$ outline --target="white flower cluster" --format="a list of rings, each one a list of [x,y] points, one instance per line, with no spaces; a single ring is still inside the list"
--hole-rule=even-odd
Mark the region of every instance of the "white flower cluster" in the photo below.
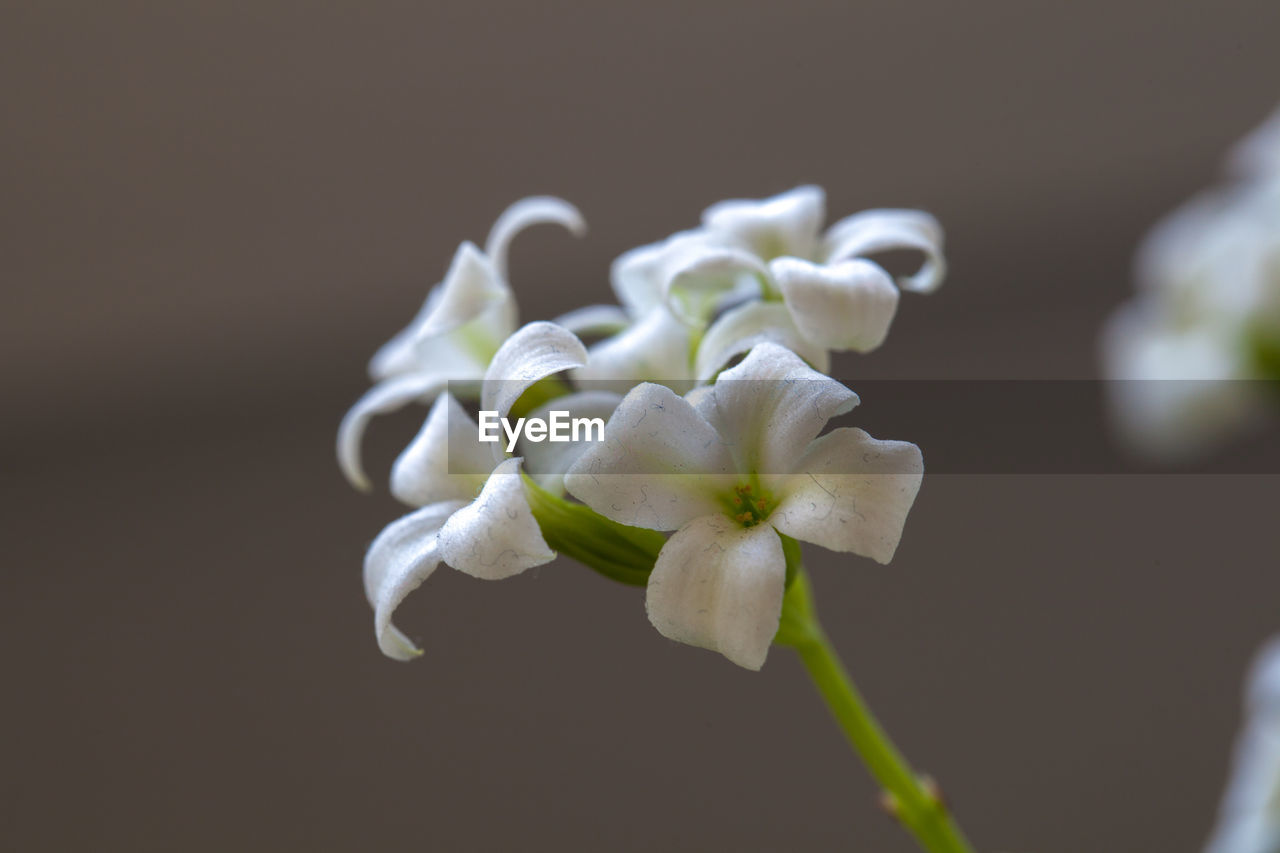
[[[868,351],[883,343],[896,310],[900,290],[931,291],[943,278],[942,231],[933,217],[917,211],[876,210],[855,214],[822,231],[825,199],[821,188],[804,186],[765,201],[727,201],[705,210],[701,226],[619,256],[610,277],[620,306],[590,306],[551,321],[519,326],[505,258],[511,238],[526,226],[549,221],[581,235],[585,224],[575,207],[555,198],[529,198],[514,204],[496,222],[483,250],[465,242],[412,323],[377,352],[370,367],[375,386],[349,411],[339,431],[338,458],[345,475],[360,489],[370,487],[359,457],[362,435],[371,417],[416,402],[433,404],[421,431],[392,467],[391,492],[416,510],[385,528],[367,552],[364,577],[379,646],[389,656],[407,660],[420,652],[391,622],[394,609],[442,563],[481,579],[506,578],[565,553],[613,578],[647,585],[646,606],[651,622],[667,637],[721,652],[739,665],[759,669],[778,630],[783,599],[800,540],[888,562],[922,479],[922,456],[913,444],[877,440],[853,427],[823,432],[828,420],[857,406],[858,396],[828,376],[830,350]],[[489,416],[563,414],[606,420],[602,441],[484,443],[477,423],[459,397]],[[910,250],[923,258],[917,273],[896,280],[868,257],[891,250]],[[577,335],[603,338],[588,349]]]
[[[1238,146],[1229,161],[1234,181],[1196,197],[1154,229],[1139,252],[1136,268],[1140,295],[1117,311],[1104,330],[1102,345],[1104,365],[1113,390],[1113,408],[1119,425],[1134,448],[1160,458],[1195,454],[1247,426],[1269,407],[1268,390],[1258,379],[1280,379],[1280,111]]]

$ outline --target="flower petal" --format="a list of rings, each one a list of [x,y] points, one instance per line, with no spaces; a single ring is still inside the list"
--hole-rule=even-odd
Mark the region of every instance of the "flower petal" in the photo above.
[[[860,429],[839,428],[813,441],[796,465],[796,471],[781,488],[784,497],[768,520],[780,531],[791,537],[837,551],[857,553],[887,564],[895,553],[907,516],[922,482],[923,462],[918,446],[905,442],[876,440]]]
[[[555,556],[543,537],[525,496],[519,456],[502,462],[491,474],[479,496],[471,503],[456,511],[441,528],[439,535],[440,553],[447,564],[477,578],[495,580],[512,576],[532,567],[550,562]]]
[[[588,351],[587,365],[574,372],[574,378],[579,381],[614,380],[632,382],[653,381],[683,390],[681,386],[693,378],[689,363],[690,335],[688,327],[676,318],[663,306],[659,305],[650,311],[641,319],[618,335],[596,343]]]
[[[780,539],[767,523],[744,529],[720,514],[697,517],[678,530],[661,549],[647,586],[646,608],[650,621],[660,633],[671,639],[719,652],[738,665],[757,671],[762,667],[779,626],[785,586],[785,559]]]
[[[545,223],[560,224],[576,237],[584,236],[587,229],[585,221],[578,209],[567,201],[552,196],[536,196],[522,199],[509,206],[497,219],[491,229],[485,244],[485,252],[502,280],[508,281],[508,254],[510,243],[519,232],[533,225]]]
[[[709,381],[733,358],[749,351],[757,344],[768,341],[781,345],[797,353],[816,369],[825,373],[830,367],[829,353],[821,344],[801,333],[792,318],[787,306],[777,302],[756,300],[731,309],[713,323],[699,344],[696,359],[696,376],[699,381]]]
[[[802,186],[764,200],[729,200],[713,205],[703,212],[702,221],[706,229],[749,249],[765,261],[782,255],[812,258],[818,247],[819,235],[825,216],[825,192],[818,186]]]
[[[422,653],[391,621],[394,612],[407,595],[419,586],[436,569],[440,559],[436,533],[454,511],[465,505],[461,502],[446,502],[429,505],[394,522],[383,530],[369,548],[364,561],[364,581],[366,596],[375,611],[375,632],[380,649],[388,656],[400,660],[409,660]]]
[[[478,441],[478,424],[446,391],[438,397],[418,434],[393,464],[391,478],[391,494],[400,501],[412,506],[422,506],[440,501],[455,500],[470,501],[480,491],[494,465],[490,450]]]
[[[361,457],[361,445],[364,432],[370,419],[375,415],[392,412],[415,400],[429,401],[447,386],[447,376],[433,373],[409,373],[387,379],[370,388],[345,415],[339,427],[337,442],[337,455],[340,468],[350,483],[359,490],[368,491],[372,486],[363,468]]]
[[[628,393],[606,425],[604,441],[588,446],[565,475],[564,482],[569,492],[600,514],[624,524],[660,530],[675,530],[695,517],[721,511],[716,494],[731,490],[734,481],[730,458],[714,428],[703,419],[689,403],[664,386],[644,382]]]
[[[832,264],[880,252],[895,250],[913,250],[924,254],[922,265],[914,275],[898,277],[897,282],[902,289],[917,292],[932,292],[941,284],[945,274],[945,260],[943,254],[943,231],[936,219],[925,212],[913,210],[878,209],[860,212],[835,223],[828,231],[825,238],[825,263]]]
[[[485,375],[481,396],[481,408],[485,411],[497,411],[500,417],[505,418],[521,395],[531,386],[540,380],[559,372],[584,366],[587,361],[587,351],[579,339],[569,331],[550,322],[538,321],[526,325],[505,341],[493,358]]]
[[[693,399],[699,413],[711,423],[729,446],[739,472],[766,475],[785,475],[792,472],[795,461],[831,418],[849,411],[858,403],[858,396],[836,381],[812,369],[789,350],[770,341],[755,346],[742,362],[721,374],[708,391],[700,391]]]
[[[524,468],[543,488],[556,494],[562,494],[564,490],[563,479],[565,473],[585,450],[594,442],[598,434],[593,428],[577,440],[532,442],[525,435],[521,438],[518,451],[524,459]],[[567,412],[570,418],[597,418],[606,424],[623,398],[615,392],[596,390],[579,392],[560,397],[530,413],[529,417],[549,420],[552,412]]]
[[[766,267],[754,254],[737,249],[703,244],[688,249],[664,270],[666,304],[677,317],[692,326],[703,326],[719,306],[738,299],[761,294],[769,276]]]
[[[1280,839],[1280,814],[1275,810],[1280,793],[1280,640],[1273,637],[1254,660],[1246,694],[1246,722],[1236,741],[1230,779],[1220,807],[1217,825],[1204,853],[1233,853],[1274,850]]]
[[[1246,431],[1265,414],[1265,401],[1258,398],[1250,382],[1239,380],[1248,375],[1241,346],[1210,325],[1180,328],[1164,320],[1149,300],[1138,299],[1118,308],[1104,325],[1101,343],[1103,365],[1109,379],[1110,412],[1130,449],[1159,461],[1169,462],[1193,457],[1229,436]]]
[[[608,305],[592,305],[573,310],[556,318],[553,322],[576,335],[611,335],[619,333],[627,327],[630,322],[627,312],[618,306]]]
[[[886,272],[875,263],[857,259],[829,266],[820,266],[794,258],[779,258],[771,263],[770,268],[791,314],[804,339],[813,341],[816,345],[832,349],[868,352],[880,346],[887,334],[898,305],[899,292]]]
[[[408,325],[380,347],[370,361],[368,371],[370,376],[375,382],[400,373],[409,372],[418,368],[419,364],[415,355],[415,342],[418,336],[418,329],[432,313],[439,301],[441,289],[438,285],[431,288],[426,299],[413,320]]]
[[[610,282],[617,298],[632,319],[643,317],[664,302],[668,268],[679,260],[688,250],[703,246],[707,241],[706,235],[697,230],[687,230],[673,235],[662,241],[632,249],[617,257],[611,265]]]
[[[511,291],[490,260],[472,243],[464,242],[458,248],[440,289],[440,295],[431,312],[423,318],[416,331],[416,340],[420,341],[432,336],[446,334],[492,311],[500,313],[514,301]]]

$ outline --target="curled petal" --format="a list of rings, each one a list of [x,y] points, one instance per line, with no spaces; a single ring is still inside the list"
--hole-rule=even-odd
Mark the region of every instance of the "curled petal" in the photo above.
[[[561,441],[529,441],[526,436],[520,440],[519,451],[524,460],[524,468],[540,486],[558,495],[564,492],[563,478],[565,473],[592,442],[601,437],[594,428],[580,434],[577,440]],[[621,401],[622,396],[614,392],[594,390],[578,392],[558,398],[530,413],[529,417],[549,420],[553,411],[567,411],[569,418],[599,419],[602,424],[607,422]]]
[[[391,621],[395,610],[407,595],[423,583],[441,562],[436,533],[453,512],[463,506],[463,502],[446,502],[429,505],[392,523],[382,531],[369,548],[364,561],[364,585],[367,598],[375,611],[375,632],[380,649],[388,656],[400,660],[409,660],[422,653]]]
[[[719,375],[714,385],[694,397],[694,405],[726,441],[740,472],[767,475],[790,474],[796,460],[832,417],[849,412],[858,402],[858,396],[836,381],[810,368],[793,352],[772,342],[764,342],[755,346],[742,362]]]
[[[587,361],[587,351],[579,339],[566,329],[549,322],[541,321],[526,325],[505,341],[495,355],[486,372],[481,394],[481,408],[487,411],[498,411],[499,417],[506,418],[514,404],[527,389],[540,380],[559,372],[584,366]]]
[[[630,321],[627,312],[618,306],[606,305],[594,305],[577,309],[556,318],[553,322],[576,335],[611,335],[616,334],[626,328]]]
[[[678,388],[692,378],[689,361],[690,332],[687,326],[675,318],[664,306],[658,306],[620,334],[595,344],[589,349],[587,364],[573,374],[578,381],[601,380],[615,380],[633,382],[652,381]]]
[[[691,230],[677,233],[663,241],[629,250],[614,260],[610,272],[610,283],[619,301],[631,318],[641,318],[663,303],[668,270],[687,252],[704,246],[708,240],[701,232]]]
[[[754,254],[737,249],[705,244],[687,251],[664,271],[666,303],[673,313],[683,321],[693,326],[702,326],[719,305],[742,298],[760,294],[768,277],[768,270]]]
[[[796,325],[805,338],[824,348],[868,352],[883,344],[898,305],[899,293],[888,274],[876,264],[857,259],[829,266],[820,266],[794,258],[779,258],[771,263],[770,268]]]
[[[876,440],[860,429],[844,428],[832,431],[812,442],[781,490],[784,496],[769,520],[781,533],[837,551],[857,553],[887,564],[893,556],[909,511],[922,482],[923,464],[919,448],[911,443]]]
[[[520,468],[521,459],[517,457],[506,460],[493,470],[477,499],[453,513],[439,532],[440,554],[445,562],[457,569],[480,579],[495,580],[512,576],[532,567],[550,562],[555,556],[543,537],[526,498]]]
[[[917,292],[932,292],[941,284],[945,274],[945,260],[943,254],[943,230],[934,217],[921,211],[888,209],[861,211],[838,222],[829,229],[825,238],[826,252],[825,263],[832,264],[880,252],[895,250],[911,250],[923,254],[922,265],[914,275],[898,277],[897,282],[902,289]]]
[[[779,535],[766,523],[745,529],[718,514],[695,518],[675,533],[662,548],[647,585],[646,608],[650,621],[659,632],[671,639],[719,652],[738,665],[757,671],[762,667],[779,625],[785,585],[785,559]]]
[[[764,260],[782,256],[810,257],[816,252],[820,232],[825,216],[825,192],[818,186],[803,186],[764,200],[729,200],[712,205],[703,213],[702,220],[706,229],[749,249]]]
[[[361,456],[361,445],[365,429],[373,416],[392,412],[415,400],[430,401],[447,386],[447,376],[431,373],[411,373],[393,377],[379,383],[365,393],[345,415],[339,427],[337,443],[337,457],[342,472],[353,486],[364,491],[371,489],[371,484],[363,468]]]
[[[696,358],[696,376],[699,381],[709,381],[733,358],[749,351],[760,342],[772,342],[792,350],[817,370],[825,373],[829,368],[829,355],[822,343],[803,334],[794,321],[786,305],[776,302],[756,300],[731,309],[711,325],[699,345]]]
[[[478,423],[461,407],[451,394],[445,392],[438,397],[418,434],[393,464],[390,493],[400,501],[414,507],[447,500],[471,500],[480,490],[493,466],[491,452],[478,441]]]
[[[440,294],[430,312],[421,321],[416,330],[416,340],[420,341],[438,335],[443,335],[475,320],[492,311],[500,311],[504,305],[512,303],[511,291],[492,263],[473,243],[463,242],[457,251],[440,289]]]
[[[485,244],[485,253],[491,260],[502,281],[508,281],[508,250],[513,238],[521,231],[533,225],[545,223],[560,224],[576,237],[584,236],[587,229],[585,221],[578,209],[567,201],[552,196],[536,196],[519,200],[507,208],[493,224]]]
[[[716,494],[732,488],[732,461],[713,427],[702,418],[689,403],[664,386],[644,382],[628,393],[606,425],[604,441],[588,446],[563,478],[568,491],[600,514],[626,525],[673,531],[694,518],[721,510]]]

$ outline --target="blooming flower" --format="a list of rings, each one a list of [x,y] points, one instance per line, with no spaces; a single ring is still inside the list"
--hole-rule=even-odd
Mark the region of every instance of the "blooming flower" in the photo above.
[[[718,203],[702,213],[701,248],[688,251],[666,270],[664,294],[677,315],[694,323],[737,293],[754,290],[765,299],[783,301],[790,319],[805,339],[828,349],[868,352],[882,344],[898,305],[898,288],[925,293],[938,288],[945,274],[942,229],[934,218],[918,210],[867,210],[838,221],[824,233],[820,230],[825,214],[825,195],[819,186],[803,186],[763,201],[735,200]],[[923,263],[916,273],[894,279],[867,256],[891,250],[908,250],[922,254]]]
[[[1253,667],[1246,696],[1246,723],[1236,745],[1233,772],[1221,808],[1217,826],[1205,853],[1274,853],[1280,849],[1280,637],[1273,640],[1263,649]]]
[[[626,525],[676,531],[661,549],[647,586],[646,605],[651,623],[668,638],[715,650],[746,668],[760,669],[778,627],[787,578],[782,535],[886,562],[891,559],[922,478],[922,459],[915,444],[875,440],[859,429],[841,428],[818,437],[828,420],[855,407],[859,398],[841,384],[811,369],[790,350],[768,342],[756,345],[740,364],[722,373],[713,385],[701,387],[682,397],[660,384],[640,384],[626,396],[606,426],[604,441],[586,448],[564,477],[567,490],[600,514]]]
[[[553,559],[556,553],[547,545],[525,495],[520,457],[507,458],[498,445],[480,443],[477,423],[447,391],[438,396],[420,432],[396,461],[392,476],[392,491],[401,501],[421,508],[389,525],[375,540],[366,555],[364,573],[366,594],[375,611],[375,631],[381,650],[396,659],[410,659],[420,652],[391,622],[396,607],[443,562],[474,577],[491,580],[509,577]],[[498,349],[483,378],[480,406],[505,418],[526,390],[547,376],[585,364],[586,350],[573,334],[551,323],[533,322],[515,333]]]
[[[1239,182],[1202,194],[1159,224],[1140,248],[1137,261],[1138,297],[1116,311],[1102,332],[1102,358],[1107,375],[1112,379],[1112,402],[1118,425],[1135,449],[1159,457],[1192,456],[1257,419],[1268,405],[1253,379],[1280,378],[1280,370],[1273,362],[1280,349],[1280,113],[1242,144],[1231,160]]]
[[[516,329],[518,318],[516,302],[508,282],[507,261],[508,247],[517,233],[536,223],[557,223],[579,236],[585,232],[585,223],[577,209],[564,200],[548,197],[530,197],[514,203],[497,219],[488,236],[483,252],[470,242],[464,242],[457,251],[442,283],[432,289],[414,321],[379,349],[370,363],[370,374],[376,383],[348,412],[339,428],[337,449],[340,466],[350,483],[363,490],[372,487],[361,463],[360,444],[371,417],[394,411],[413,401],[430,402],[452,381],[480,380],[500,346]]]

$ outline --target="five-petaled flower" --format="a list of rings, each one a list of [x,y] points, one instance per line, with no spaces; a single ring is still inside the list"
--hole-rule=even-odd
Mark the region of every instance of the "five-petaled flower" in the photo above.
[[[861,554],[882,562],[890,561],[921,482],[923,466],[919,449],[914,444],[876,440],[857,428],[839,428],[819,437],[828,420],[855,407],[859,398],[843,385],[808,367],[797,355],[775,344],[762,343],[714,382],[681,397],[662,385],[639,384],[624,399],[607,424],[603,443],[587,447],[565,476],[566,489],[598,513],[626,525],[676,531],[661,550],[647,585],[646,607],[651,621],[666,637],[718,651],[745,668],[760,669],[778,628],[785,588],[786,564],[781,534],[839,551]]]

